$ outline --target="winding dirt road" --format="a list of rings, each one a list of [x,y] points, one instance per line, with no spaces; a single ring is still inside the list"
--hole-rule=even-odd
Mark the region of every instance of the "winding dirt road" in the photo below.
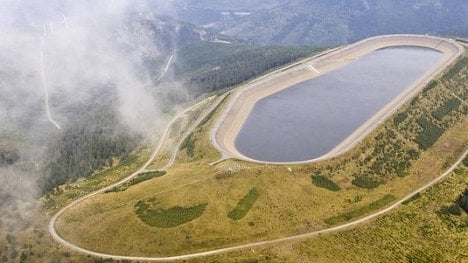
[[[50,234],[56,241],[73,250],[94,256],[103,257],[103,256],[95,253],[95,252],[84,249],[70,243],[61,237],[57,232],[55,228],[55,224],[59,216],[63,214],[67,210],[83,201],[120,185],[130,180],[140,174],[152,170],[147,170],[147,168],[153,161],[159,153],[168,136],[171,127],[178,119],[188,112],[195,109],[212,98],[211,97],[197,103],[175,115],[167,125],[155,149],[149,159],[136,171],[127,177],[115,183],[98,190],[82,197],[65,206],[54,215],[49,222],[48,229]],[[185,137],[181,138],[182,142],[198,124],[222,101],[227,94],[224,94],[218,98],[218,100],[207,110],[199,118],[184,135]],[[159,170],[168,169],[174,162],[178,152],[181,143],[179,143],[175,149],[168,163]],[[107,255],[106,259],[112,255]]]
[[[154,158],[162,145],[161,140],[152,157],[143,167],[133,174],[119,182],[90,194],[75,201],[60,210],[49,222],[49,231],[51,235],[57,242],[70,249],[77,252],[105,259],[140,261],[157,261],[162,262],[183,260],[220,254],[238,250],[247,249],[290,241],[297,241],[313,237],[319,235],[337,231],[356,226],[369,221],[394,209],[404,202],[412,197],[416,194],[421,192],[441,181],[457,168],[463,160],[468,154],[467,149],[450,168],[438,177],[426,185],[414,191],[394,204],[367,216],[344,224],[324,229],[302,234],[289,236],[282,238],[249,243],[241,245],[211,250],[207,251],[176,256],[164,257],[150,257],[128,256],[114,255],[96,252],[78,246],[71,243],[59,236],[55,229],[55,223],[57,219],[63,212],[84,200],[121,184],[129,180],[140,173],[144,171]],[[177,119],[176,116],[167,127],[164,137],[165,139],[171,125]],[[182,112],[179,116],[183,116]],[[184,113],[188,111],[187,109]]]
[[[391,205],[374,213],[347,223],[325,229],[310,232],[302,234],[289,236],[281,238],[250,243],[201,252],[175,256],[163,257],[143,257],[135,256],[113,255],[94,251],[80,247],[66,240],[59,235],[55,228],[57,219],[67,210],[87,199],[100,194],[114,187],[118,186],[131,179],[143,172],[148,171],[147,168],[153,161],[159,153],[168,136],[171,126],[181,117],[188,112],[194,109],[207,101],[203,100],[179,113],[173,117],[166,127],[156,147],[148,161],[134,173],[118,182],[91,193],[74,201],[61,209],[53,216],[49,222],[48,229],[53,239],[65,247],[77,252],[96,257],[107,259],[141,261],[174,261],[209,256],[239,250],[252,248],[290,241],[295,241],[305,239],[322,234],[333,232],[356,226],[369,221],[398,207],[399,205],[416,194],[432,186],[440,181],[450,174],[462,161],[468,154],[467,149],[450,168],[431,182],[409,194],[405,197]],[[217,105],[221,103],[228,94],[224,94],[218,98],[190,128],[185,132],[179,144],[175,147],[170,160],[162,169],[166,169],[172,166],[179,150],[180,144],[190,133]]]

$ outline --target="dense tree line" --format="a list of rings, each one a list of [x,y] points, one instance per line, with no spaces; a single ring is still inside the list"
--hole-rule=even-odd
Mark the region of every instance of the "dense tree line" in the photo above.
[[[113,157],[124,158],[134,149],[142,138],[138,138],[129,134],[119,121],[114,111],[116,97],[111,94],[95,94],[94,103],[86,103],[72,109],[75,115],[82,116],[63,132],[60,138],[49,147],[45,176],[43,180],[43,191],[47,192],[64,183],[91,175],[95,170],[105,165],[110,165]],[[312,54],[318,50],[306,47],[269,47],[241,44],[224,44],[208,42],[199,42],[181,48],[177,53],[177,58],[173,64],[176,80],[185,82],[189,92],[195,96],[239,84],[268,70]],[[191,135],[182,143],[181,150],[186,149],[188,156],[192,158],[194,154],[194,142]]]
[[[197,94],[206,93],[233,86],[241,83],[263,73],[273,68],[295,61],[300,58],[308,56],[320,50],[309,47],[275,47],[241,44],[228,44],[205,42],[189,45],[183,48],[177,53],[178,59],[174,66],[174,70],[177,77],[185,80],[186,84]]]
[[[78,120],[65,130],[59,139],[49,147],[46,169],[47,176],[44,178],[42,187],[44,192],[50,191],[55,187],[70,181],[89,176],[97,169],[105,165],[112,165],[112,157],[124,158],[136,147],[140,139],[130,133],[120,124],[111,100],[104,104],[92,106],[87,115]]]

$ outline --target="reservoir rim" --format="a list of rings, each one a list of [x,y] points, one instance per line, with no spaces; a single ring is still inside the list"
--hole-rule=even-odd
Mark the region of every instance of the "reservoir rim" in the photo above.
[[[394,113],[403,105],[421,91],[421,89],[464,53],[464,48],[453,40],[430,36],[416,35],[386,35],[366,39],[350,45],[333,49],[282,68],[252,81],[243,86],[231,91],[230,99],[210,132],[210,140],[212,144],[223,156],[213,164],[217,163],[223,160],[232,158],[254,163],[284,165],[306,164],[325,160],[337,157],[349,151]],[[347,137],[336,145],[331,151],[319,157],[309,160],[286,162],[281,162],[257,160],[246,156],[237,149],[235,141],[256,103],[262,99],[294,86],[302,82],[310,80],[336,70],[370,53],[390,47],[419,47],[441,52],[444,56],[413,83],[407,87],[397,96]]]

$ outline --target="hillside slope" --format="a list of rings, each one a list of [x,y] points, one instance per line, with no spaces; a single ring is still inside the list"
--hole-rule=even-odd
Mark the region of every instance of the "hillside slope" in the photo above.
[[[207,0],[193,5],[190,1],[181,1],[187,3],[179,14],[179,18],[191,20],[192,14],[204,12],[206,18],[199,22],[216,29],[225,34],[240,37],[256,43],[334,45],[348,43],[371,36],[385,34],[402,33],[433,34],[449,34],[463,36],[468,36],[468,2],[461,0],[429,0],[391,1],[377,0],[373,1],[363,0],[317,0],[313,1],[305,0],[293,0],[282,3],[277,1],[268,5],[263,1],[259,1],[258,8],[244,8],[248,6],[231,4],[227,5],[216,4],[212,1]]]

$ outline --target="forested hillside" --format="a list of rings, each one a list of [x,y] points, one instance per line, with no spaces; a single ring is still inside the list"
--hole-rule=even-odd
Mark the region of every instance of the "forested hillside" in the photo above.
[[[51,191],[55,187],[70,181],[74,181],[82,177],[87,177],[97,169],[103,166],[112,166],[114,157],[115,159],[128,158],[129,153],[135,149],[142,138],[132,133],[118,120],[118,116],[114,109],[116,98],[115,93],[110,92],[99,95],[95,100],[95,104],[82,105],[87,113],[77,117],[71,125],[59,135],[58,140],[51,143],[48,147],[45,160],[46,164],[41,187],[43,192]]]
[[[178,58],[174,66],[174,71],[177,78],[185,80],[186,85],[190,87],[197,95],[233,86],[241,83],[273,68],[290,63],[304,57],[309,56],[321,50],[316,48],[308,47],[261,46],[260,45],[230,44],[203,42],[199,42],[180,49],[177,53]]]

